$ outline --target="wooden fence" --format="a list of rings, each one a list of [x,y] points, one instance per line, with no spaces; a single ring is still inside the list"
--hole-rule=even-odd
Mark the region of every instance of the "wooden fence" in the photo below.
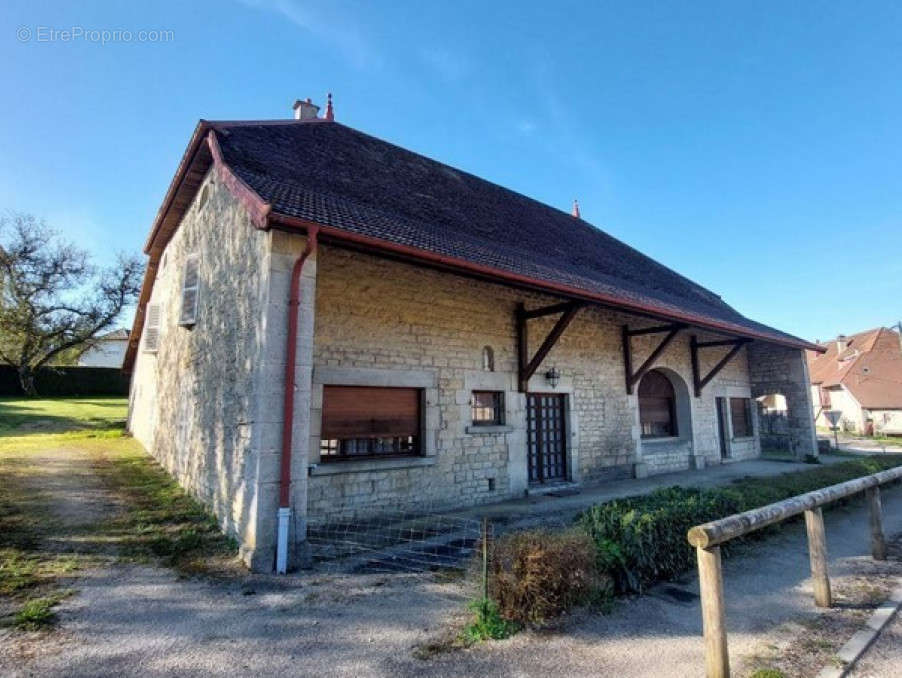
[[[873,559],[882,560],[886,559],[886,548],[883,530],[880,486],[902,478],[902,466],[824,488],[759,508],[691,528],[688,533],[688,542],[696,547],[698,563],[704,638],[706,675],[710,678],[727,678],[730,674],[726,631],[720,544],[803,513],[805,518],[815,602],[818,607],[831,607],[832,601],[827,565],[827,554],[822,507],[837,500],[862,492],[866,493],[870,511],[871,548]]]

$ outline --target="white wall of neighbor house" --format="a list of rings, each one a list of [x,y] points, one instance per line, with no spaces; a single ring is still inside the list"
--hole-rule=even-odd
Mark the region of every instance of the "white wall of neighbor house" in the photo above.
[[[310,460],[315,466],[308,481],[308,511],[313,518],[369,506],[392,506],[400,502],[433,506],[463,505],[523,495],[527,487],[525,395],[517,391],[515,307],[521,300],[531,309],[561,300],[326,246],[320,248],[318,260]],[[657,363],[684,384],[686,416],[677,439],[650,441],[640,439],[637,395],[626,395],[620,328],[625,323],[634,328],[656,324],[652,321],[588,306],[581,310],[529,383],[530,390],[568,393],[568,464],[572,480],[591,482],[634,476],[639,465],[641,473],[658,473],[721,462],[714,401],[716,397],[751,397],[747,353],[744,348],[705,389],[701,398],[693,398],[688,331],[679,334]],[[334,462],[320,460],[318,429],[322,389],[326,383],[383,386],[419,385],[424,389],[427,405],[424,433],[427,446],[423,458]],[[504,427],[483,433],[471,427],[469,402],[473,389],[503,390],[506,414]],[[744,459],[761,453],[756,436],[730,441],[730,458]],[[556,319],[552,317],[529,321],[530,349],[534,352]],[[640,365],[662,336],[634,337],[634,365]],[[702,372],[707,372],[729,349],[712,347],[700,355]],[[487,374],[482,368],[482,350],[488,345],[494,352],[495,371]],[[544,373],[554,365],[563,377],[555,390],[546,383]],[[696,331],[700,341],[722,338]]]
[[[862,407],[852,393],[842,385],[829,389],[829,396],[832,410],[838,410],[842,412],[839,426],[844,430],[860,432],[864,431],[865,416]],[[827,427],[831,426],[825,417],[821,417]]]
[[[880,410],[870,410],[869,413],[873,420],[875,433],[881,434],[898,435],[902,435],[902,410],[896,409],[890,410],[882,409]]]
[[[78,359],[77,364],[83,367],[100,367],[121,368],[123,363],[124,358],[128,343],[128,339],[115,339],[111,340],[101,340],[95,345],[90,347],[81,354]]]

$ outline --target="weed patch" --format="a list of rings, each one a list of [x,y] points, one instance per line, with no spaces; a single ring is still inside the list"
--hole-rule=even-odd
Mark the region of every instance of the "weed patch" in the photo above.
[[[201,504],[186,494],[166,472],[134,443],[128,446],[105,450],[95,463],[95,469],[109,489],[122,498],[125,511],[111,519],[103,529],[115,536],[120,556],[142,560],[153,558],[186,574],[214,573],[226,568],[237,552],[237,543],[221,533],[215,520]]]
[[[475,616],[475,620],[462,631],[463,639],[467,645],[491,639],[500,640],[511,636],[519,630],[520,625],[501,616],[497,604],[489,598],[472,601],[469,607]]]
[[[53,625],[57,621],[57,616],[53,609],[65,596],[65,593],[58,593],[54,595],[28,600],[15,615],[13,622],[14,627],[22,631],[37,631]]]

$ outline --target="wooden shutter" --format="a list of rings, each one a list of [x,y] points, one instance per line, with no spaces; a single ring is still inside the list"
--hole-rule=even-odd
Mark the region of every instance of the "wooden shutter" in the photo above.
[[[418,436],[420,425],[420,389],[343,386],[333,386],[325,385],[323,392],[322,439],[399,437]]]
[[[179,320],[179,325],[193,325],[196,321],[198,303],[199,283],[199,256],[195,254],[188,256],[185,263],[182,287],[181,302],[181,308]]]
[[[157,352],[159,344],[161,319],[161,307],[159,303],[149,303],[146,308],[146,316],[144,334],[144,350],[147,352]]]

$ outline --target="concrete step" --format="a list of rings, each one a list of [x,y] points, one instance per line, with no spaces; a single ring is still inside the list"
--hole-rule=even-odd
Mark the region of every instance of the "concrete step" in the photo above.
[[[575,495],[581,493],[581,488],[579,484],[573,482],[561,481],[561,482],[533,485],[528,488],[526,492],[527,497],[548,496],[561,497]]]

